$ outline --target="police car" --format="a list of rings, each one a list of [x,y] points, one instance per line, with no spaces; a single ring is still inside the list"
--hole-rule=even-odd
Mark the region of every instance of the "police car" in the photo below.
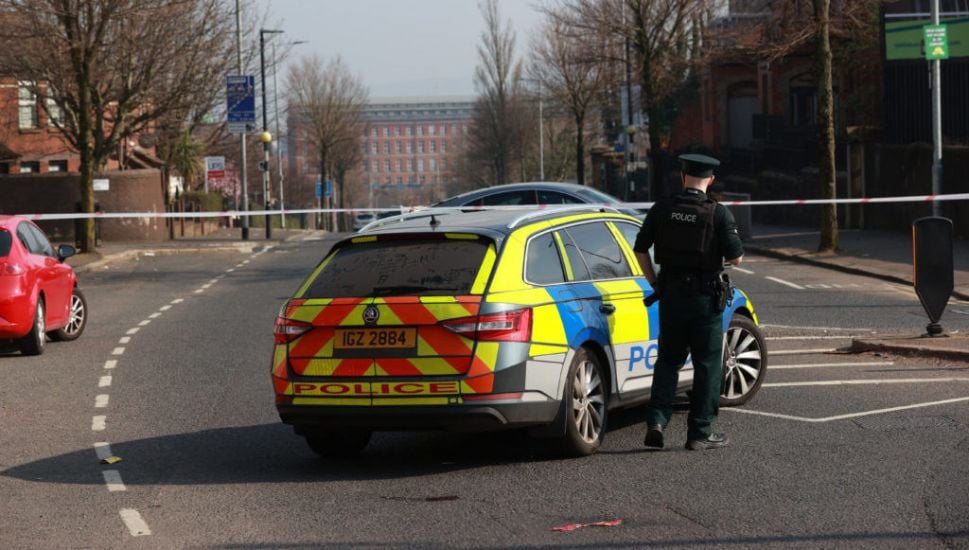
[[[471,431],[529,427],[535,435],[554,438],[565,456],[593,454],[604,438],[609,410],[645,403],[648,397],[657,351],[658,305],[646,306],[643,298],[652,293],[631,250],[641,223],[634,217],[604,208],[583,206],[541,211],[425,211],[395,218],[338,242],[278,313],[271,370],[277,409],[283,422],[292,425],[320,455],[348,455],[364,449],[374,431],[424,429]],[[766,348],[751,300],[735,288],[725,311],[724,404],[740,404],[751,398],[762,384],[767,364]],[[693,374],[688,363],[681,373],[680,382],[688,388]]]

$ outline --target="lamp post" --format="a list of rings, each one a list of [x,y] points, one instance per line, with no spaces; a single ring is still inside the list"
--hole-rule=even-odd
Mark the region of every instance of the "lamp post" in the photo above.
[[[263,131],[260,137],[263,144],[264,154],[264,162],[262,168],[264,209],[268,210],[265,215],[266,233],[266,238],[270,239],[272,235],[271,215],[268,213],[269,205],[269,173],[270,145],[272,140],[272,136],[268,131],[268,110],[266,98],[265,55],[265,34],[278,34],[284,32],[279,30],[274,30],[260,29],[260,67],[262,99],[262,125]]]
[[[243,240],[249,240],[249,228],[248,205],[246,146],[246,133],[244,130],[240,135],[241,152],[240,153],[240,164],[242,201],[241,208],[243,212],[242,220],[241,236]],[[235,4],[237,47],[237,53],[238,71],[240,75],[245,75],[242,53],[242,35],[241,28],[242,22],[240,5],[240,1],[236,0]]]
[[[282,135],[280,131],[279,114],[277,76],[277,66],[276,41],[272,42],[272,55],[273,91],[274,121],[275,133],[277,137],[277,145],[276,150],[279,181],[279,196],[281,227],[284,231],[286,228],[284,192],[284,174],[282,162],[282,153],[280,145],[280,140]],[[293,41],[288,44],[292,46],[308,43],[307,41]]]

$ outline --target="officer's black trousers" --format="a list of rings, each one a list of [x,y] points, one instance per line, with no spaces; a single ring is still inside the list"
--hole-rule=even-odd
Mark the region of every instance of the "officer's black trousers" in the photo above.
[[[660,331],[658,356],[653,379],[650,405],[647,412],[647,425],[667,426],[672,414],[672,403],[676,392],[680,370],[690,353],[694,371],[688,425],[688,440],[703,439],[709,436],[718,413],[721,388],[723,340],[722,312],[716,311],[716,301],[714,296],[678,289],[663,296],[659,305]]]

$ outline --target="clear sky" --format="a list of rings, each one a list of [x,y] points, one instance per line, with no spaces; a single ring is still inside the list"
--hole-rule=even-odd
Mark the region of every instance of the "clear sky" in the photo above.
[[[473,74],[478,62],[477,51],[485,25],[476,0],[261,0],[260,7],[268,5],[271,19],[280,21],[279,28],[287,33],[273,39],[304,40],[309,43],[293,47],[291,57],[314,52],[325,58],[339,54],[353,73],[359,76],[369,88],[371,98],[403,96],[474,95]],[[543,17],[534,7],[539,0],[498,0],[502,21],[510,20],[517,35],[518,56],[526,51],[531,34],[537,31]]]

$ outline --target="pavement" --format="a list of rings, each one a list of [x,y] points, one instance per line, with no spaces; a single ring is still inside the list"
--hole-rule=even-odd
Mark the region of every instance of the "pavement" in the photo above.
[[[798,262],[908,285],[912,284],[913,269],[911,235],[906,233],[872,230],[839,230],[839,250],[832,252],[817,252],[820,236],[817,229],[754,224],[751,229],[751,236],[745,243],[746,252]],[[213,251],[235,251],[247,253],[269,245],[296,240],[316,239],[327,233],[323,231],[291,229],[274,229],[272,239],[266,239],[264,229],[251,228],[249,240],[241,240],[241,229],[222,229],[204,236],[192,236],[157,242],[105,242],[93,253],[80,254],[67,260],[80,273],[101,269],[115,261],[140,257]],[[882,351],[969,360],[969,334],[955,332],[932,338],[913,331],[909,334],[882,335],[877,338],[855,338],[851,348],[858,351]],[[953,299],[969,301],[969,241],[956,239],[953,244],[954,278]]]

